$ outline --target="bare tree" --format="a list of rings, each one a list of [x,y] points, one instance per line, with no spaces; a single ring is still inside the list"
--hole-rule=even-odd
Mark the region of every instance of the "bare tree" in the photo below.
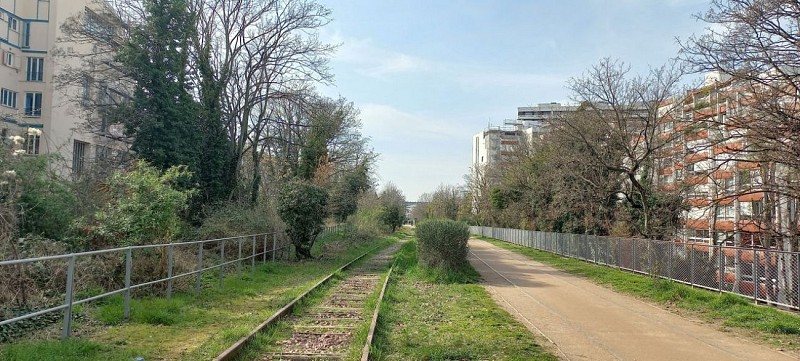
[[[663,206],[672,207],[676,213],[680,211],[670,198],[665,203],[657,198],[659,194],[653,182],[655,172],[654,161],[659,151],[669,146],[674,136],[662,136],[659,130],[665,113],[664,106],[675,92],[682,74],[677,66],[671,64],[652,69],[646,76],[629,76],[630,67],[621,62],[606,59],[589,69],[582,77],[570,79],[568,86],[573,93],[574,100],[582,105],[579,110],[554,122],[554,130],[574,140],[583,146],[587,157],[596,165],[610,172],[610,177],[620,177],[623,187],[614,192],[637,213],[637,221],[634,225],[637,232],[644,237],[659,238],[669,233],[676,224],[659,224],[654,216],[660,213],[658,208]]]
[[[195,0],[196,13],[206,15],[200,16],[195,58],[198,84],[214,84],[218,88],[200,95],[204,103],[213,106],[219,105],[229,138],[234,142],[236,174],[242,173],[240,158],[251,153],[251,163],[249,195],[254,202],[260,182],[261,163],[265,149],[261,144],[268,136],[268,128],[275,119],[275,107],[281,100],[305,93],[317,82],[331,82],[332,76],[327,65],[329,56],[336,46],[320,42],[317,31],[330,22],[330,10],[312,0]]]
[[[765,237],[760,240],[764,246],[773,245],[772,236],[782,240],[776,244],[781,249],[798,250],[799,222],[797,208],[800,191],[800,144],[797,140],[800,136],[800,49],[800,2],[784,0],[714,0],[706,13],[698,14],[697,18],[709,24],[706,32],[683,41],[680,56],[695,72],[718,72],[726,79],[722,102],[727,107],[725,116],[707,119],[709,126],[721,130],[720,147],[732,148],[718,162],[724,164],[756,165],[753,174],[737,174],[736,190],[727,193],[725,198],[764,192],[763,210],[758,223]]]

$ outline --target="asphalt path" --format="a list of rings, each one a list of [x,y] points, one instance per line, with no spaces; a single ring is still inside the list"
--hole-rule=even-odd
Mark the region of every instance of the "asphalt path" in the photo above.
[[[729,332],[723,332],[704,322],[685,318],[651,304],[626,295],[622,295],[577,276],[569,274],[480,240],[470,239],[470,263],[482,274],[484,286],[498,303],[548,343],[548,347],[563,360],[760,360],[779,361],[800,359],[798,355],[769,348]]]

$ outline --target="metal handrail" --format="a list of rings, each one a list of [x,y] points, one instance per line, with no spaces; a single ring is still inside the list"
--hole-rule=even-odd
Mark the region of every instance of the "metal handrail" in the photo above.
[[[277,251],[285,249],[290,245],[277,246],[278,232],[263,233],[212,239],[148,245],[139,245],[65,254],[0,261],[0,267],[24,264],[43,261],[67,259],[67,281],[65,287],[65,300],[63,304],[0,321],[0,326],[6,325],[53,312],[64,310],[64,322],[62,338],[70,338],[72,325],[72,307],[124,292],[124,316],[127,320],[130,316],[130,309],[131,291],[139,288],[167,282],[166,298],[171,298],[174,280],[183,277],[197,275],[195,286],[195,293],[201,292],[202,286],[202,273],[220,268],[219,287],[222,287],[223,269],[227,266],[237,263],[237,272],[241,275],[241,261],[251,260],[251,269],[255,269],[257,257],[261,256],[262,263],[267,263],[267,255],[271,253],[271,261],[274,262]],[[76,262],[77,258],[110,253],[120,253],[125,255],[125,266],[124,287],[97,295],[74,300]],[[168,250],[167,277],[131,285],[133,250],[164,248]],[[188,245],[198,245],[197,252],[197,266],[194,270],[174,275],[174,248]],[[203,254],[204,246],[209,243],[217,243],[221,244],[218,263],[207,266],[203,265]],[[225,243],[232,240],[238,243],[238,254],[234,259],[225,260]],[[341,225],[325,226],[321,235],[340,231]],[[251,241],[251,249],[248,255],[242,255],[242,243],[247,240]],[[256,252],[257,238],[262,238],[262,252]],[[267,251],[268,236],[272,236],[272,248]]]

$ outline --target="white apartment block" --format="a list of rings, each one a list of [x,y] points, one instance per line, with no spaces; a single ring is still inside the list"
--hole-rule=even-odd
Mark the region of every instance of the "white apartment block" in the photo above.
[[[474,135],[472,141],[472,167],[477,168],[501,161],[506,157],[511,154],[515,146],[519,144],[522,139],[531,139],[535,136],[540,136],[546,131],[547,123],[551,120],[577,110],[578,106],[561,104],[556,102],[542,103],[535,106],[517,107],[517,120],[506,120],[503,126],[489,126],[483,131]]]
[[[79,175],[92,160],[105,158],[111,155],[127,155],[127,147],[121,142],[112,140],[111,129],[86,130],[85,119],[90,115],[81,105],[80,96],[101,96],[100,92],[92,92],[88,82],[71,87],[59,86],[55,80],[56,75],[72,66],[81,66],[80,61],[54,55],[57,49],[69,52],[91,49],[92,45],[85,43],[67,44],[61,26],[69,18],[79,16],[92,21],[94,12],[89,9],[97,6],[93,0],[0,0],[0,48],[2,52],[2,63],[0,67],[0,134],[4,140],[13,135],[22,135],[26,136],[25,149],[28,154],[59,153],[64,161],[63,174]],[[38,136],[26,134],[28,128],[41,129],[42,135]],[[85,26],[97,26],[89,20]]]
[[[541,103],[535,106],[521,107],[517,107],[517,122],[521,124],[524,129],[533,129],[533,132],[537,133],[541,133],[545,131],[548,122],[551,120],[577,110],[579,106],[573,105],[563,105],[557,102],[553,102],[549,103]]]
[[[515,146],[519,144],[523,133],[529,133],[530,129],[525,130],[516,125],[507,123],[505,126],[490,126],[482,132],[478,133],[473,136],[472,153],[472,162],[473,168],[478,168],[499,162],[512,153]]]

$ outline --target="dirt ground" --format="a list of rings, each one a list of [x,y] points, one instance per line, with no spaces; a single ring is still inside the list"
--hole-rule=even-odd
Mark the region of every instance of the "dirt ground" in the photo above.
[[[697,320],[687,319],[651,304],[613,291],[576,276],[565,273],[548,266],[480,240],[472,239],[469,243],[471,252],[470,261],[483,277],[483,284],[499,304],[505,308],[531,330],[550,343],[550,349],[562,359],[569,360],[763,360],[777,361],[800,359],[800,355],[769,348],[733,334],[717,330],[712,326]]]

